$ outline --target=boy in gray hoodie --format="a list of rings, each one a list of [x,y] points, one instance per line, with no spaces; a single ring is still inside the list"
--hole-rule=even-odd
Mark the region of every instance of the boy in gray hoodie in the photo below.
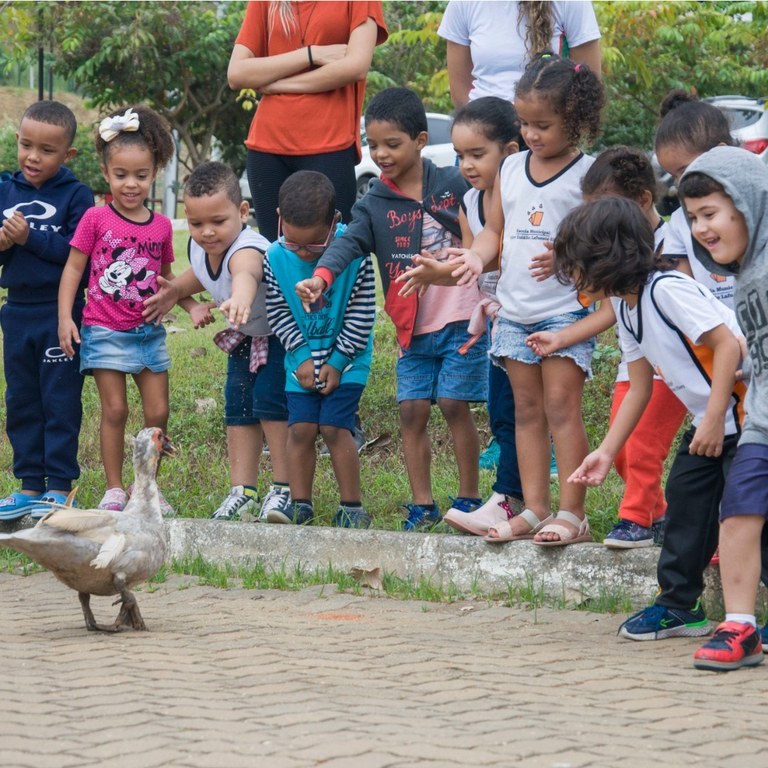
[[[713,635],[694,655],[694,667],[701,669],[724,671],[763,663],[763,649],[768,650],[768,638],[762,639],[756,625],[755,602],[761,567],[761,541],[768,512],[768,169],[757,156],[743,149],[722,146],[714,148],[691,163],[680,181],[679,192],[689,218],[697,258],[715,274],[735,275],[735,309],[739,323],[746,337],[749,354],[744,371],[751,374],[746,399],[746,418],[722,498],[720,517],[720,564],[726,616]]]

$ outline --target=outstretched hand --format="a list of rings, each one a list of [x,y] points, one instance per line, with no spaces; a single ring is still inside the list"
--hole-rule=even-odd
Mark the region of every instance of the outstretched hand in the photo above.
[[[613,461],[611,456],[598,448],[598,449],[587,455],[582,463],[567,479],[568,482],[589,486],[598,486],[603,483],[612,465]]]
[[[157,325],[161,323],[163,317],[171,310],[178,300],[178,292],[172,281],[158,274],[157,279],[158,288],[155,294],[147,297],[144,301],[144,310],[141,312],[145,322]]]

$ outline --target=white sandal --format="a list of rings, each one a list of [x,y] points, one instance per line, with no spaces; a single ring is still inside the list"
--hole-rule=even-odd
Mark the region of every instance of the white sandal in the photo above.
[[[530,509],[526,508],[519,513],[488,528],[488,535],[484,536],[483,540],[490,543],[500,543],[512,541],[525,540],[533,539],[535,535],[546,526],[554,522],[555,518],[551,515],[547,516],[544,520],[539,520],[538,516]],[[530,530],[526,533],[518,534],[513,533],[511,521],[516,518],[521,518],[529,526]]]
[[[553,522],[541,528],[537,533],[554,533],[561,537],[557,540],[543,541],[534,539],[533,543],[541,546],[552,547],[593,541],[586,516],[582,519],[567,510],[559,510]],[[576,531],[557,522],[559,520],[569,523],[576,528]]]

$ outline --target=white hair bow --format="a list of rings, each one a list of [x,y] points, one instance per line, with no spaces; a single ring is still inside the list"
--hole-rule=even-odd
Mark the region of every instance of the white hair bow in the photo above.
[[[115,138],[121,131],[137,131],[139,128],[139,116],[130,108],[122,115],[118,115],[104,118],[99,125],[99,133],[101,137],[105,142],[109,142]]]

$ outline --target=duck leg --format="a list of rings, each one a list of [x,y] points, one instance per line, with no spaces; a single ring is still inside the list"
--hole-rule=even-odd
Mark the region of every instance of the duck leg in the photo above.
[[[147,631],[147,628],[139,610],[137,602],[134,595],[126,588],[123,580],[117,577],[113,580],[120,593],[120,600],[116,601],[121,603],[121,609],[114,623],[115,631],[120,631],[120,629],[130,627],[137,631]]]
[[[115,632],[120,631],[120,627],[116,627],[116,625],[100,625],[96,622],[92,611],[90,607],[90,593],[78,592],[78,595],[83,612],[85,620],[86,627],[88,631]]]

